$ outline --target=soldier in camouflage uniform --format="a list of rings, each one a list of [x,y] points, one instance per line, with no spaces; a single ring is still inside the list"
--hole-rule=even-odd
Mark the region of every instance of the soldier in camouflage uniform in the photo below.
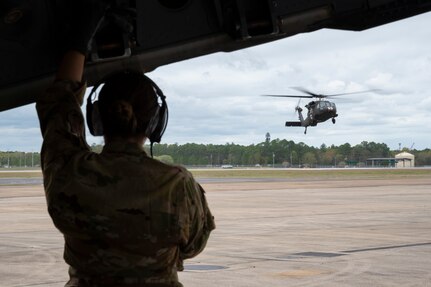
[[[86,88],[85,84],[81,82],[85,58],[85,47],[82,51],[72,46],[63,58],[54,83],[36,103],[43,139],[41,157],[48,211],[56,227],[63,233],[65,241],[64,258],[69,265],[70,280],[65,286],[72,287],[106,286],[125,287],[141,287],[146,286],[163,287],[183,286],[178,280],[177,271],[183,270],[183,260],[196,256],[204,249],[210,233],[215,227],[213,217],[207,205],[203,189],[185,168],[162,163],[149,157],[142,147],[147,135],[142,132],[145,128],[145,113],[152,112],[141,105],[155,97],[146,88],[142,95],[146,100],[130,101],[112,101],[108,104],[112,109],[106,110],[104,124],[117,118],[120,123],[112,127],[106,125],[105,145],[101,154],[92,153],[85,140],[83,115],[80,108]],[[142,122],[131,119],[144,119]],[[134,128],[130,128],[131,121]]]

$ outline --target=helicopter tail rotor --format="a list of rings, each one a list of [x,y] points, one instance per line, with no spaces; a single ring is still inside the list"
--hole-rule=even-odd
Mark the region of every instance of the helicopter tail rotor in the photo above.
[[[302,116],[301,112],[304,110],[300,107],[301,99],[302,98],[300,98],[297,103],[297,105],[296,105],[294,114],[297,115],[300,120],[301,120]]]
[[[301,99],[300,97],[295,108],[295,113],[299,112],[297,111],[301,112],[302,110],[301,106],[300,108]]]

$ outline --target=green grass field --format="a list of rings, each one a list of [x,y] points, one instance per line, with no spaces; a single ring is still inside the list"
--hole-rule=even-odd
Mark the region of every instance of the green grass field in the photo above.
[[[431,178],[431,169],[347,169],[343,170],[337,169],[308,169],[300,170],[278,169],[265,169],[261,170],[257,169],[241,169],[219,170],[192,170],[191,171],[195,177],[199,178],[310,178],[333,179],[342,179],[353,178],[357,179],[364,178],[393,178],[416,177],[420,177]]]
[[[201,169],[197,170],[191,169],[192,174],[198,178],[308,178],[331,179],[345,179],[352,178],[356,179],[365,178],[382,178],[386,179],[391,178],[419,177],[426,178],[431,178],[431,169],[401,169],[389,168],[387,169],[305,169],[301,170],[279,169]],[[34,170],[21,172],[22,171],[10,171],[0,170],[0,178],[38,178],[42,177],[42,172]]]
[[[18,170],[11,171],[7,170],[9,171],[1,170],[0,168],[0,178],[41,178],[42,176],[42,172],[33,170],[31,171],[16,171]]]

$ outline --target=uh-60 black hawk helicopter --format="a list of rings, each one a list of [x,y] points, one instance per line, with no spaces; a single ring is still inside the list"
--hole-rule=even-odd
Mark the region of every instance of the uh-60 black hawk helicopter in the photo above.
[[[285,126],[289,127],[296,126],[301,127],[305,127],[304,135],[307,131],[307,127],[311,126],[315,126],[319,123],[324,122],[332,118],[332,123],[335,124],[336,120],[334,119],[338,116],[337,109],[335,103],[323,99],[346,95],[364,93],[379,91],[375,89],[373,90],[361,91],[349,93],[333,94],[327,95],[321,94],[317,94],[300,87],[293,87],[291,88],[304,93],[308,95],[264,95],[262,96],[276,97],[299,98],[316,98],[305,106],[308,110],[305,120],[302,113],[303,109],[299,106],[300,100],[295,108],[295,112],[298,112],[299,121],[286,121]]]

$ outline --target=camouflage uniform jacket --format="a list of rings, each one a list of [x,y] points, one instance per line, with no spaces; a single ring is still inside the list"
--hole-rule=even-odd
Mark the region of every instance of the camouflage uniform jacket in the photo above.
[[[213,218],[207,204],[203,190],[185,168],[164,164],[147,156],[141,145],[116,142],[105,145],[101,154],[92,153],[85,140],[83,115],[80,109],[85,91],[85,85],[68,81],[58,81],[49,88],[44,96],[39,99],[36,105],[43,137],[43,144],[41,153],[44,184],[49,213],[56,227],[63,233],[65,240],[64,260],[70,265],[69,272],[71,279],[66,286],[183,286],[178,282],[177,271],[183,270],[183,260],[198,255],[204,248],[210,233],[215,227]]]

